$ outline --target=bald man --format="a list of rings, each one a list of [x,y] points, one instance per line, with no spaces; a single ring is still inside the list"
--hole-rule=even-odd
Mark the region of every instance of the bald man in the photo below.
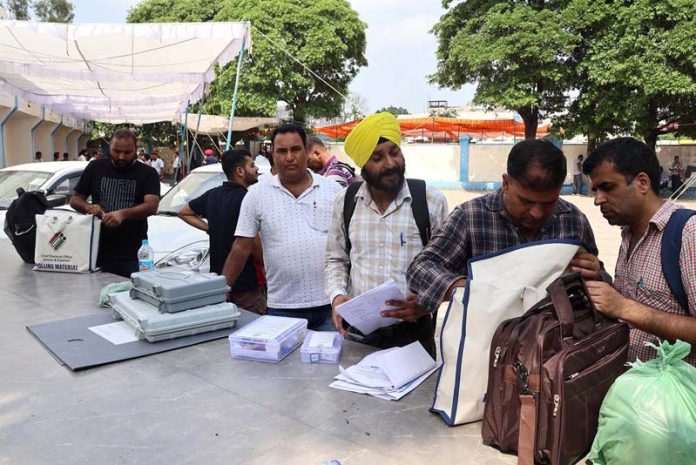
[[[381,348],[399,347],[418,340],[430,354],[435,358],[434,325],[431,315],[416,303],[416,296],[408,296],[405,301],[384,302],[382,317],[400,318],[403,322],[365,335],[344,323],[336,311],[337,306],[391,279],[407,294],[405,275],[408,265],[425,245],[414,214],[414,206],[427,214],[430,230],[437,231],[447,218],[447,203],[443,194],[421,181],[405,179],[405,159],[400,148],[401,134],[398,122],[389,112],[369,116],[350,133],[345,143],[346,152],[360,168],[364,183],[355,183],[341,193],[335,201],[332,220],[328,235],[325,258],[326,272],[326,286],[333,309],[333,318],[336,328],[351,339]],[[346,206],[354,208],[346,230],[344,215]],[[410,189],[418,189],[422,196]]]

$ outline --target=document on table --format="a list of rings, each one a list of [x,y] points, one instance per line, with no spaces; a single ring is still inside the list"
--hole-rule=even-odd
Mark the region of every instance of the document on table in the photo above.
[[[298,319],[294,318],[273,316],[265,315],[255,320],[233,334],[235,338],[240,339],[244,338],[254,340],[262,339],[265,340],[273,340],[278,338],[297,324]]]
[[[140,339],[135,335],[135,330],[124,321],[117,321],[119,322],[110,323],[102,325],[89,327],[89,330],[112,343],[112,344],[117,345],[138,341]]]
[[[388,349],[370,354],[356,365],[347,368],[339,367],[339,373],[330,387],[337,389],[370,395],[387,400],[399,400],[418,386],[440,367],[442,363],[436,363],[418,341],[404,347]]]
[[[385,318],[380,315],[380,311],[391,308],[384,303],[389,300],[405,300],[405,296],[393,280],[389,279],[385,283],[362,294],[336,307],[337,313],[352,326],[360,330],[363,334],[367,335],[382,327],[387,327],[400,322],[402,320],[395,318]]]

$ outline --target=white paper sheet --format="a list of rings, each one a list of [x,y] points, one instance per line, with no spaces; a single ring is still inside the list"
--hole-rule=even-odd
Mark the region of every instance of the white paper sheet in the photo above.
[[[284,333],[297,325],[298,319],[294,318],[283,317],[264,315],[231,335],[235,338],[245,338],[257,340],[276,340]]]
[[[102,325],[90,327],[88,329],[103,338],[115,345],[119,345],[127,343],[134,342],[139,340],[135,333],[135,330],[124,321],[117,321],[119,322],[110,323]]]
[[[339,366],[339,373],[330,387],[337,389],[370,395],[387,400],[399,400],[418,386],[441,366],[441,363],[436,363],[417,341],[402,348],[396,347],[372,353],[365,357],[356,365],[346,368]]]
[[[436,363],[419,342],[417,341],[397,350],[382,354],[376,359],[377,366],[387,377],[391,382],[391,388],[399,388],[409,382],[417,378],[436,367]]]
[[[390,279],[381,285],[336,307],[337,313],[351,325],[367,335],[380,328],[390,326],[402,320],[395,318],[385,318],[380,315],[380,311],[391,308],[384,303],[389,300],[405,300],[405,296],[393,280],[394,279]]]
[[[308,344],[308,348],[312,349],[331,348],[333,347],[335,339],[339,332],[325,332],[311,331],[313,332],[308,332],[308,336],[310,339]]]

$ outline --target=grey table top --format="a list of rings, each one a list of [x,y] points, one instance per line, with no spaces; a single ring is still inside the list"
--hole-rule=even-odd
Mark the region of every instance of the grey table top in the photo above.
[[[83,275],[33,272],[30,265],[23,264],[7,240],[0,240],[0,318],[3,330],[0,339],[0,464],[284,464],[319,465],[333,459],[344,465],[464,464],[493,465],[516,463],[516,457],[503,454],[481,443],[480,423],[450,428],[438,416],[429,412],[433,395],[435,375],[398,403],[328,388],[338,366],[302,364],[298,350],[277,365],[230,359],[227,339],[77,372],[59,365],[24,326],[99,312],[96,301],[101,286],[122,278],[101,273]],[[372,350],[360,344],[345,342],[341,359],[343,366],[353,365]]]

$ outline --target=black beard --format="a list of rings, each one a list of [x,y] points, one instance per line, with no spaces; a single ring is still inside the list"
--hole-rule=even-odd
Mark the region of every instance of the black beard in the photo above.
[[[367,170],[363,167],[361,171],[361,175],[366,183],[372,188],[392,194],[398,193],[403,187],[405,180],[405,165],[402,167],[397,167],[385,170],[378,175],[374,176]],[[382,178],[394,174],[398,174],[398,181],[394,183],[383,182]]]

